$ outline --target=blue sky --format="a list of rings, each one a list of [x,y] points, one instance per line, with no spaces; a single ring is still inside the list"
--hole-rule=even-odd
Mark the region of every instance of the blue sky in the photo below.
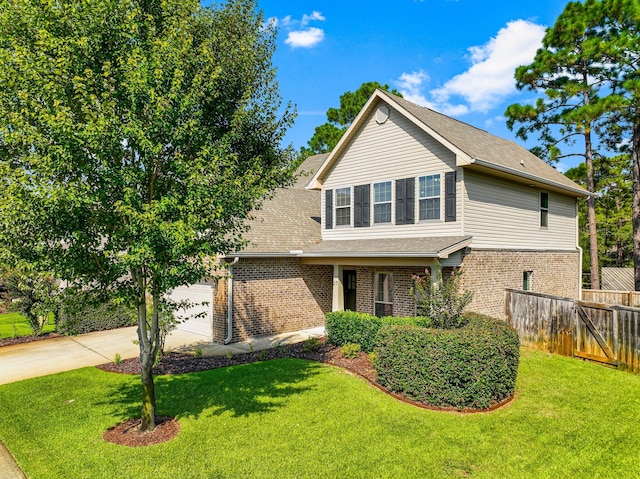
[[[342,93],[355,90],[366,81],[385,83],[402,92],[405,98],[449,115],[500,136],[522,143],[507,129],[503,115],[508,104],[533,101],[535,94],[517,92],[513,76],[516,66],[531,63],[546,28],[552,25],[566,4],[565,0],[510,1],[504,0],[397,0],[393,2],[316,0],[287,1],[277,0],[258,0],[258,5],[267,19],[274,19],[278,26],[278,45],[273,60],[278,70],[278,81],[283,99],[296,105],[298,114],[295,124],[288,132],[286,141],[298,149],[307,143],[317,126],[326,121],[326,109],[339,106],[339,98]],[[557,167],[562,171],[578,163],[579,159],[564,159]]]

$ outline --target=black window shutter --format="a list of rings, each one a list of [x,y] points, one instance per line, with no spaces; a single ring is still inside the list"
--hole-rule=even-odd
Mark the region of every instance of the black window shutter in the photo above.
[[[360,185],[354,187],[354,227],[370,227],[370,185]]]
[[[325,205],[325,229],[333,229],[333,190],[325,190],[325,197],[326,198]]]
[[[445,173],[445,222],[456,221],[456,171]]]
[[[396,182],[396,206],[395,210],[396,218],[395,224],[398,225],[406,224],[405,209],[405,197],[406,179],[397,179]]]
[[[415,223],[415,178],[408,178],[396,180],[396,225],[407,224],[411,224]]]
[[[405,199],[405,216],[406,224],[415,224],[415,178],[406,178]]]

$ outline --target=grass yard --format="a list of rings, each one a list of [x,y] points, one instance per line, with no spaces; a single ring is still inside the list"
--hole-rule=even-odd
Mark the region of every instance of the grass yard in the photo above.
[[[15,312],[7,313],[0,314],[0,339],[12,338],[22,336],[33,335],[33,330],[29,325],[25,317],[20,314]],[[53,323],[53,317],[50,317],[43,329],[43,333],[54,331],[55,327]]]
[[[134,449],[106,443],[100,437],[105,429],[138,414],[139,380],[135,377],[108,373],[91,368],[0,386],[0,436],[30,479],[75,478],[423,478],[467,477],[490,478],[634,478],[640,476],[640,377],[568,358],[525,349],[521,358],[517,400],[493,413],[465,414],[430,411],[407,405],[387,396],[359,378],[332,367],[301,360],[283,359],[179,376],[157,378],[158,414],[178,416],[183,427],[177,439],[159,445]]]

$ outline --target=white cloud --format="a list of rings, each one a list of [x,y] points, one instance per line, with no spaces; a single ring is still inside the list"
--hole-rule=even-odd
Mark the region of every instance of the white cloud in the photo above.
[[[313,11],[311,15],[304,14],[302,18],[301,23],[302,26],[306,26],[311,21],[323,21],[327,19],[318,11]]]
[[[405,97],[421,99],[417,103],[450,115],[460,115],[472,111],[487,112],[498,105],[507,97],[516,92],[514,73],[518,66],[531,63],[545,33],[545,27],[525,20],[516,20],[509,23],[484,45],[469,47],[470,69],[453,77],[440,87],[429,91],[428,99],[420,93],[420,83],[416,84],[407,83],[404,75],[416,75],[403,73],[398,82],[399,88]]]
[[[295,48],[298,47],[309,48],[314,46],[321,42],[324,38],[324,30],[317,28],[311,27],[307,29],[289,32],[285,43]]]
[[[420,88],[424,82],[429,82],[429,75],[422,71],[415,72],[402,74],[397,82],[399,88],[404,98],[414,103],[422,105],[427,105],[428,101],[421,92]]]
[[[294,48],[310,48],[321,42],[324,38],[325,33],[323,29],[312,27],[305,28],[311,21],[324,21],[327,19],[318,11],[314,11],[310,14],[304,14],[301,20],[292,19],[290,14],[280,20],[278,23],[288,30],[287,37],[284,42]]]
[[[396,83],[404,98],[419,105],[427,107],[431,109],[439,111],[447,115],[461,115],[468,113],[469,109],[464,105],[459,105],[441,104],[428,100],[421,91],[423,84],[428,83],[430,79],[428,75],[422,71],[408,73],[403,73]]]

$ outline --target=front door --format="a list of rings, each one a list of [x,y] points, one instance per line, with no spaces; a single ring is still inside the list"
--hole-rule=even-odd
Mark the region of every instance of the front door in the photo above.
[[[356,311],[356,270],[343,270],[343,282],[344,304],[344,309],[349,310]]]

